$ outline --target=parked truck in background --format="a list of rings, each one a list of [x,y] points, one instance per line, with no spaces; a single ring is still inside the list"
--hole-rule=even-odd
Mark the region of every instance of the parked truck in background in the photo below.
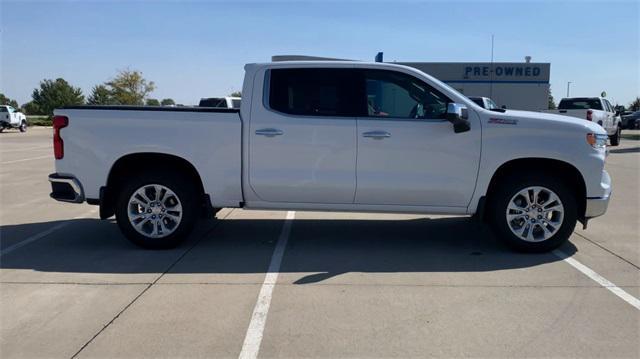
[[[175,246],[187,235],[203,210],[210,213],[222,207],[274,210],[342,211],[474,215],[490,224],[498,236],[515,249],[533,252],[555,249],[569,238],[576,224],[605,213],[611,193],[611,180],[604,168],[607,136],[603,128],[595,123],[565,116],[510,110],[499,112],[486,110],[441,81],[413,68],[386,63],[326,62],[284,62],[246,65],[241,109],[197,107],[190,108],[79,106],[56,109],[54,119],[54,149],[56,173],[49,175],[53,198],[62,201],[100,205],[100,218],[116,217],[119,227],[130,240],[149,249]]]
[[[500,111],[503,110],[499,107],[497,105],[492,99],[487,97],[483,97],[469,96],[470,101],[471,100],[478,105],[488,110],[495,110]]]
[[[21,132],[26,132],[27,128],[27,124],[26,117],[23,113],[18,111],[11,106],[5,105],[0,105],[0,132],[7,128],[17,128]]]
[[[227,96],[229,97],[211,98],[202,98],[199,103],[198,107],[210,107],[229,108],[240,109],[241,99],[240,97],[233,97]]]
[[[620,141],[622,126],[620,114],[611,104],[607,99],[600,97],[577,97],[573,98],[564,98],[560,101],[557,110],[549,110],[546,112],[556,113],[567,116],[578,118],[596,123],[602,126],[606,131],[612,146],[618,146]]]

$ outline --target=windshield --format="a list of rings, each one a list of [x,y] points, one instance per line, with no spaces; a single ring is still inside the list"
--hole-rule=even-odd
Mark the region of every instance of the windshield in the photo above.
[[[565,99],[561,100],[560,105],[559,103],[558,109],[564,110],[585,109],[603,110],[602,105],[600,100],[596,98],[576,98],[572,99]]]

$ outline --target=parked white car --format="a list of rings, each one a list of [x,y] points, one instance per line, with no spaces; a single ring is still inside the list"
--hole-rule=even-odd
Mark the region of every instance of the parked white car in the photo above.
[[[26,117],[23,113],[18,111],[11,106],[5,105],[0,105],[0,132],[7,128],[16,128],[20,130],[20,132],[26,132],[27,128],[27,124]]]
[[[587,220],[605,213],[611,193],[611,180],[604,168],[607,133],[596,123],[550,114],[507,110],[503,113],[485,110],[443,82],[412,68],[389,63],[329,62],[283,62],[245,65],[244,96],[240,110],[216,108],[171,108],[84,106],[56,109],[54,120],[54,148],[56,173],[50,175],[53,199],[99,205],[101,219],[115,215],[122,232],[133,242],[151,248],[176,246],[190,231],[202,210],[234,206],[249,209],[378,212],[474,215],[489,222],[499,237],[516,249],[526,251],[546,251],[563,244],[571,234],[578,219],[586,226]]]
[[[547,112],[556,113],[562,115],[574,117],[589,121],[594,122],[602,126],[606,131],[609,137],[612,146],[618,146],[620,141],[622,126],[620,113],[614,109],[610,102],[606,99],[601,97],[592,97],[590,98],[580,97],[574,98],[563,98],[560,102],[557,110],[547,110]]]

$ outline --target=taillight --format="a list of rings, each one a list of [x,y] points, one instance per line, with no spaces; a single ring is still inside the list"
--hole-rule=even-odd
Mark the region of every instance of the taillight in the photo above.
[[[588,121],[592,121],[592,119],[593,111],[589,109],[588,111],[587,109],[587,113],[586,118]]]
[[[53,143],[54,153],[55,159],[62,159],[64,156],[64,143],[61,137],[60,133],[61,129],[68,126],[68,118],[65,116],[53,116],[53,130],[54,128]]]

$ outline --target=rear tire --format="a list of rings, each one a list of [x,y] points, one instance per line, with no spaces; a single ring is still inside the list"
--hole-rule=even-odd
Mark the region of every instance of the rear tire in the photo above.
[[[194,227],[199,211],[199,205],[197,187],[188,179],[177,174],[155,171],[133,174],[132,179],[121,186],[116,202],[115,213],[118,225],[125,236],[135,244],[147,249],[163,249],[176,247],[187,237]]]
[[[620,143],[621,132],[621,128],[619,125],[617,128],[616,134],[615,134],[612,136],[610,136],[610,140],[611,146],[618,146]]]
[[[497,188],[490,196],[488,217],[493,230],[504,243],[517,251],[533,253],[545,252],[555,249],[566,242],[574,230],[577,219],[577,207],[575,195],[567,184],[557,178],[545,173],[523,173],[509,175],[498,184]]]

